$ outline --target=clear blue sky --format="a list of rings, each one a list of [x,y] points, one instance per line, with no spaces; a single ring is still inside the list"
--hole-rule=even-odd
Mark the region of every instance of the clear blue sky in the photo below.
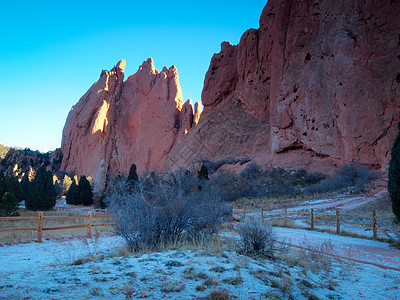
[[[200,101],[204,78],[213,54],[219,52],[221,42],[226,41],[237,44],[245,30],[258,27],[258,21],[267,0],[235,1],[85,1],[39,1],[3,1],[1,6],[0,21],[2,32],[0,39],[0,143],[11,146],[28,147],[34,150],[46,151],[53,150],[61,145],[62,130],[69,110],[99,77],[102,69],[110,70],[120,59],[126,59],[125,78],[136,72],[141,62],[152,56],[159,71],[165,66],[177,65],[184,99],[192,98],[193,102]]]

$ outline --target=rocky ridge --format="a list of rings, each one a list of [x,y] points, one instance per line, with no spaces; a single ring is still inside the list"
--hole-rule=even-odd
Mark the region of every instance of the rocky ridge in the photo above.
[[[88,175],[95,179],[96,189],[102,190],[108,176],[113,177],[122,173],[128,174],[131,163],[136,163],[139,172],[161,169],[168,157],[171,149],[197,121],[199,112],[198,105],[194,110],[190,99],[183,104],[182,94],[176,67],[164,68],[160,73],[155,69],[153,60],[150,58],[141,65],[136,73],[130,76],[124,81],[125,60],[120,61],[111,71],[102,71],[100,78],[88,91],[70,111],[63,132],[62,145],[61,149],[64,156],[61,168],[66,171],[79,175]]]
[[[205,78],[202,99],[204,111],[198,125],[187,134],[166,163],[166,169],[188,164],[196,158],[224,159],[228,156],[239,157],[249,157],[258,163],[297,168],[301,167],[329,171],[334,167],[350,161],[358,161],[379,169],[388,166],[391,147],[397,132],[396,126],[400,118],[400,21],[400,3],[393,1],[336,1],[270,0],[265,7],[259,21],[260,28],[247,30],[236,47],[223,41],[220,52],[214,55]]]
[[[400,3],[393,1],[352,0],[344,1],[269,0],[261,15],[258,29],[250,29],[244,33],[238,45],[222,42],[220,53],[214,54],[205,78],[202,95],[203,113],[198,103],[193,107],[190,100],[183,103],[177,70],[173,67],[157,72],[151,59],[145,61],[138,71],[124,82],[125,61],[121,61],[110,71],[103,71],[99,79],[70,111],[63,133],[62,150],[64,156],[61,168],[67,171],[92,176],[100,189],[104,187],[105,177],[128,172],[131,163],[136,163],[139,172],[155,170],[169,171],[181,167],[188,168],[201,159],[223,160],[234,158],[282,167],[315,169],[330,171],[336,166],[352,161],[358,161],[377,168],[387,168],[390,157],[390,150],[397,131],[396,126],[400,118]]]

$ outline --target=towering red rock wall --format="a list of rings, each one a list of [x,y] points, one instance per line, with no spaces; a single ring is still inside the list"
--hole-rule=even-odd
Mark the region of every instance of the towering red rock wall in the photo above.
[[[124,82],[124,76],[125,60],[121,61],[110,72],[103,71],[98,82],[94,84],[72,109],[69,114],[63,132],[62,145],[63,159],[61,168],[66,171],[93,177],[98,190],[103,190],[107,175],[114,176],[123,173],[127,174],[132,163],[136,164],[139,172],[147,170],[156,170],[162,167],[168,156],[171,149],[194,124],[194,116],[193,109],[190,99],[184,105],[177,71],[175,67],[165,68],[159,73],[155,68],[152,59],[147,59],[135,74],[131,76]]]
[[[228,156],[247,156],[259,162],[291,167],[323,168],[328,169],[335,165],[355,160],[377,167],[384,167],[388,165],[391,147],[397,131],[396,126],[400,116],[400,83],[396,79],[400,67],[400,1],[379,1],[343,0],[337,1],[269,0],[261,15],[259,29],[251,29],[244,33],[238,46],[233,46],[226,42],[222,43],[220,53],[214,55],[205,79],[202,99],[204,110],[199,123],[181,141],[182,146],[175,149],[165,165],[166,169],[186,164],[200,158],[222,159]]]
[[[194,109],[189,99],[184,105],[175,66],[158,73],[151,59],[143,63],[138,72],[123,82],[124,60],[109,72],[104,71],[99,79],[70,111],[63,133],[62,150],[64,157],[61,169],[94,177],[99,189],[103,188],[107,173],[113,176],[122,172],[127,173],[131,164],[136,163],[139,171],[161,169],[165,171],[180,167],[189,167],[201,159],[249,158],[256,162],[296,168],[331,170],[334,166],[355,160],[380,168],[388,166],[391,147],[397,132],[396,126],[400,118],[400,1],[350,0],[269,0],[261,15],[259,29],[251,29],[244,33],[239,44],[235,47],[226,42],[222,43],[220,53],[214,55],[205,78],[202,96],[204,113],[198,103]]]

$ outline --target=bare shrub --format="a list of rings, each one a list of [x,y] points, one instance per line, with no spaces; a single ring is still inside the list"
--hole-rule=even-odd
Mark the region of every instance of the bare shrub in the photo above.
[[[240,238],[238,246],[238,253],[253,256],[257,256],[270,258],[274,258],[273,247],[273,238],[272,227],[268,225],[263,224],[262,219],[252,218],[247,221],[239,225],[238,231]]]
[[[310,173],[305,176],[305,180],[306,184],[311,185],[309,184],[314,184],[318,183],[327,178],[328,178],[328,175],[324,173],[316,171]]]
[[[318,183],[310,185],[307,189],[307,193],[311,194],[314,193],[323,193],[336,190],[342,189],[348,187],[352,187],[352,192],[361,192],[365,190],[365,187],[369,180],[377,178],[377,173],[373,171],[366,166],[360,163],[356,162],[352,162],[342,166],[336,170],[332,177],[321,181]]]
[[[105,198],[110,210],[115,214],[117,232],[124,237],[131,251],[136,251],[157,249],[160,244],[174,242],[178,239],[190,237],[192,239],[200,235],[214,233],[222,222],[229,216],[230,212],[229,208],[224,202],[218,191],[205,181],[197,180],[191,173],[181,171],[161,176],[153,173],[148,176],[143,176],[133,187],[122,180],[117,180],[107,194]]]

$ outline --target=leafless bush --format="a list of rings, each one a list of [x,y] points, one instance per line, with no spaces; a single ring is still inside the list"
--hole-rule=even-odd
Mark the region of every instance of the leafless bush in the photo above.
[[[238,246],[238,252],[242,254],[253,256],[258,256],[270,258],[274,258],[273,249],[273,238],[272,227],[268,225],[264,225],[261,219],[253,218],[241,224],[240,225],[238,231],[240,238]]]
[[[348,164],[344,165],[336,170],[332,177],[323,180],[318,183],[310,185],[307,189],[307,193],[322,193],[342,189],[348,187],[352,187],[352,192],[362,192],[369,180],[377,178],[377,173],[373,171],[366,166],[357,162],[353,162]]]
[[[329,177],[328,176],[327,174],[321,172],[315,171],[310,173],[305,176],[305,180],[306,184],[311,185],[309,184],[314,184],[318,183],[323,180],[324,180]]]
[[[106,200],[110,209],[116,216],[117,232],[124,237],[130,249],[136,251],[147,249],[156,249],[160,243],[164,244],[185,237],[194,238],[200,234],[215,232],[220,224],[229,216],[229,209],[218,192],[206,181],[197,180],[191,173],[181,171],[161,176],[153,173],[142,178],[133,187],[123,180],[119,180],[114,183],[112,189],[107,193]]]

